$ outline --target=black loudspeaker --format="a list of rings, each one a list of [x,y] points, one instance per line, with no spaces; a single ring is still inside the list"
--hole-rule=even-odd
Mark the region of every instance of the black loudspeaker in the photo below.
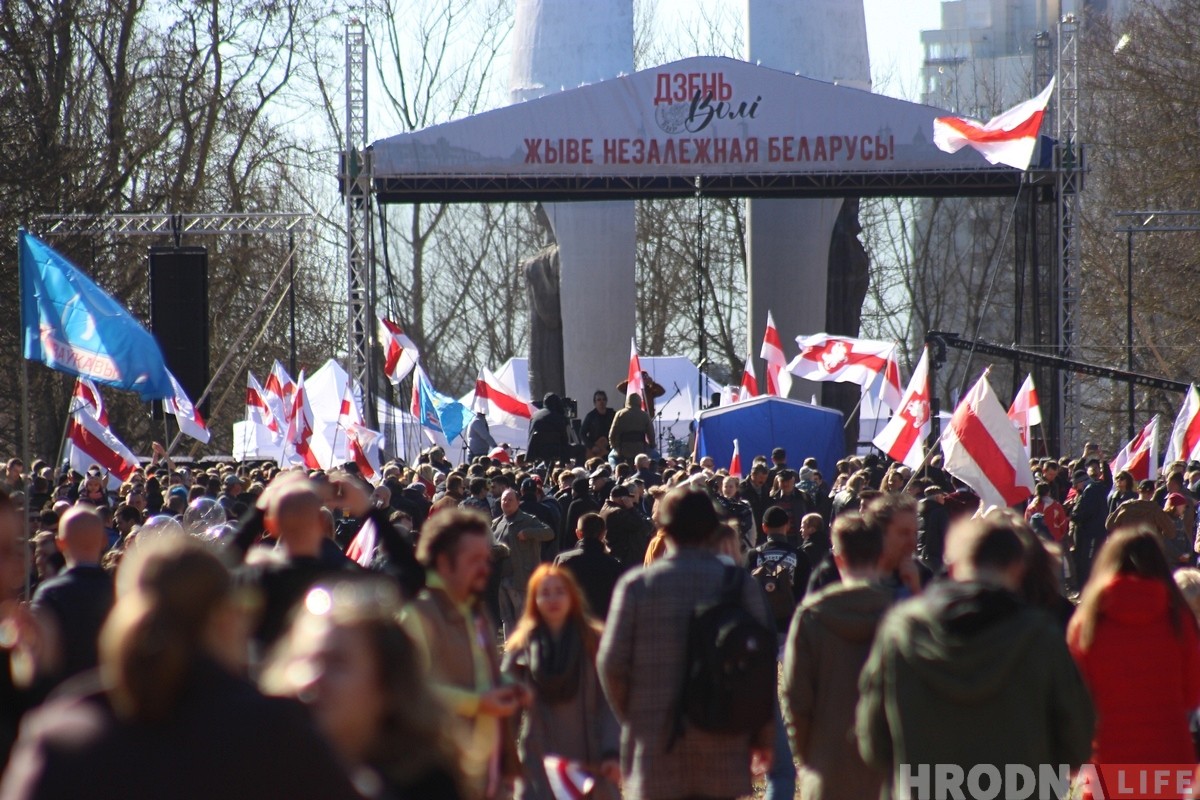
[[[202,247],[150,248],[149,257],[149,285],[151,329],[161,349],[168,368],[194,403],[207,387],[210,375],[209,350],[208,277],[207,249]],[[161,403],[153,403],[156,418],[161,412]],[[207,401],[201,408],[202,415],[207,412]]]

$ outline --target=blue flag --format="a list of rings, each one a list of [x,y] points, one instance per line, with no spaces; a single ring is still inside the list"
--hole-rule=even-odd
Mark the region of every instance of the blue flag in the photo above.
[[[423,425],[436,429],[440,428],[448,442],[454,442],[475,416],[466,406],[454,399],[434,390],[422,368],[418,366],[415,370],[419,401],[419,416]],[[437,425],[430,424],[436,420]]]
[[[154,337],[125,309],[62,256],[36,237],[23,230],[19,234],[19,254],[24,358],[42,363],[51,368],[111,386],[137,392],[145,400],[171,398],[174,393],[162,353]]]

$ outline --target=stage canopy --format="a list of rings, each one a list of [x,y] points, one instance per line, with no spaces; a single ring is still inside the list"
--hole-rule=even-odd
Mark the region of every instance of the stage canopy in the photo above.
[[[932,144],[933,119],[949,112],[726,58],[698,56],[374,142],[370,150],[376,196],[381,202],[561,200],[588,200],[694,196],[698,190],[707,196],[818,197],[877,195],[1015,195],[1025,172],[988,163],[970,147],[949,155]],[[1031,172],[1025,179],[1054,181],[1047,175]]]
[[[733,442],[737,438],[744,473],[748,474],[753,458],[758,455],[769,456],[774,447],[783,447],[787,451],[789,464],[796,468],[808,457],[816,458],[824,477],[830,481],[836,474],[836,461],[844,456],[843,418],[841,412],[790,399],[775,397],[758,397],[747,401],[705,410],[699,413],[698,434],[698,455],[712,456],[718,467],[728,467],[732,456]]]

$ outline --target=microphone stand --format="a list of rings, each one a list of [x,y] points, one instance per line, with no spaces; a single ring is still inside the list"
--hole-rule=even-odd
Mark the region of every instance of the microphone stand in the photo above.
[[[654,420],[658,443],[658,450],[661,456],[663,449],[663,440],[662,417],[666,406],[681,394],[681,388],[677,381],[672,381],[676,391],[664,402],[658,405],[656,411]],[[676,420],[678,422],[678,414]]]

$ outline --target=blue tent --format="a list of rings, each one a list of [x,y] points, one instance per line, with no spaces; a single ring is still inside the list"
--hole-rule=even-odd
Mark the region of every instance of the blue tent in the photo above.
[[[698,454],[712,456],[718,467],[727,467],[732,457],[734,438],[738,440],[744,474],[748,472],[755,455],[769,456],[774,447],[783,447],[788,452],[788,463],[796,469],[806,457],[815,457],[826,480],[833,481],[837,460],[845,455],[842,412],[790,399],[774,397],[759,397],[750,400],[705,410],[700,413],[698,425]]]

